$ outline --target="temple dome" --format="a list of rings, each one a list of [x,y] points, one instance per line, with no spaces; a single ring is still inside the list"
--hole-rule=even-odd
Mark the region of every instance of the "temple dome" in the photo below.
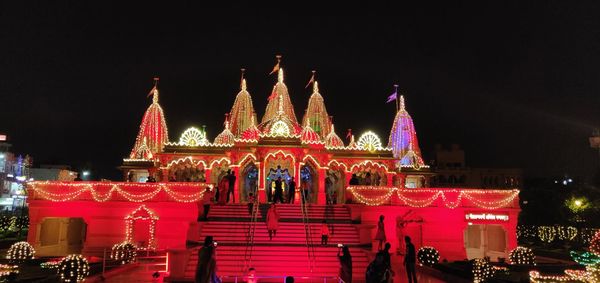
[[[217,145],[233,145],[234,143],[235,137],[231,131],[229,129],[229,121],[225,121],[225,128],[215,139],[214,144]]]
[[[286,114],[285,107],[285,103],[282,102],[286,99],[283,95],[277,95],[276,97],[272,98],[270,103],[274,100],[279,100],[277,113],[272,118],[262,122],[258,127],[262,132],[263,134],[275,137],[275,136],[286,137],[295,136],[300,134],[303,128],[294,120],[290,119],[289,115]]]
[[[250,120],[254,119],[256,122],[256,115],[254,110],[251,96],[246,87],[246,81],[247,80],[243,79],[241,85],[241,90],[237,95],[231,110],[230,115],[231,126],[230,129],[233,134],[237,137],[240,137],[244,131],[255,124]]]
[[[331,126],[331,130],[328,135],[327,135],[325,140],[326,146],[326,147],[330,147],[335,148],[344,147],[344,144],[340,137],[335,133],[334,125],[332,123]]]
[[[325,107],[324,100],[319,91],[318,82],[314,80],[313,87],[313,92],[309,99],[308,105],[303,119],[302,125],[305,127],[309,123],[313,130],[322,136],[327,136],[330,130],[329,116]]]
[[[298,125],[297,119],[295,115],[294,108],[289,95],[287,87],[284,82],[284,71],[282,67],[278,72],[278,82],[274,86],[267,105],[261,124],[265,124],[269,121],[274,119],[281,115],[285,116],[287,118],[284,120],[289,120],[293,125]],[[282,110],[282,113],[279,111]]]
[[[388,147],[392,149],[395,158],[401,159],[401,165],[405,167],[408,166],[423,166],[424,164],[419,147],[416,131],[411,117],[405,108],[404,96],[400,96],[400,104],[399,109],[395,117],[389,139]],[[413,160],[416,160],[418,164],[414,163]]]
[[[158,79],[155,79],[155,84],[151,92],[153,96],[153,101],[144,114],[134,146],[130,154],[130,158],[135,159],[150,159],[153,155],[162,151],[165,143],[168,142],[168,131],[163,110],[158,101],[159,95],[159,91],[157,87],[157,83]]]
[[[321,143],[321,140],[319,134],[314,131],[310,125],[310,121],[303,129],[301,133],[301,139],[302,143],[313,144],[317,143]]]
[[[260,137],[261,132],[257,127],[255,123],[254,116],[251,119],[251,123],[249,127],[242,133],[241,138],[245,140],[258,140]]]

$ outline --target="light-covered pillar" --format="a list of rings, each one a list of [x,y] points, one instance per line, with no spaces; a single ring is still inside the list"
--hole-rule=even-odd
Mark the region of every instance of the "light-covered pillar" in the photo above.
[[[316,204],[326,204],[325,185],[326,170],[322,168],[318,169],[318,188]]]

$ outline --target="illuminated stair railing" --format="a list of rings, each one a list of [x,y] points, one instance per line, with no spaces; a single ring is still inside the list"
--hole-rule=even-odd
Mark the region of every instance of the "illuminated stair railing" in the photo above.
[[[241,271],[245,271],[252,266],[252,253],[254,249],[254,244],[257,220],[260,209],[260,205],[255,201],[253,207],[250,220],[248,224],[247,239],[247,244],[245,252],[244,261],[244,269]]]
[[[308,264],[312,273],[316,265],[316,258],[315,254],[313,238],[312,234],[312,230],[310,226],[310,220],[309,213],[305,197],[304,197],[300,206],[302,213],[302,220],[304,225],[306,241]]]

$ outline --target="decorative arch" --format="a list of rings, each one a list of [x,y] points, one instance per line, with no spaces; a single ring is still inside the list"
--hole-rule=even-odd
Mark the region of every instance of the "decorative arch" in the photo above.
[[[201,164],[202,164],[204,168],[207,168],[207,165],[205,161],[201,160],[194,159],[192,156],[189,156],[185,157],[173,160],[168,163],[166,168],[170,168],[172,165],[182,163],[186,161],[188,161],[197,166]]]
[[[370,160],[367,160],[360,163],[355,164],[351,166],[350,171],[354,174],[356,174],[359,179],[360,185],[387,186],[387,173],[389,173],[388,168],[385,164],[381,164]]]
[[[208,169],[212,169],[215,164],[219,165],[223,165],[224,160],[227,164],[227,165],[231,165],[231,163],[230,159],[226,157],[222,157],[222,158],[211,161],[209,167],[208,165]]]
[[[149,238],[147,244],[138,248],[147,249],[151,250],[156,249],[157,245],[156,240],[156,222],[160,219],[152,210],[148,209],[145,205],[142,205],[125,217],[126,225],[126,241],[133,243],[135,243],[135,224],[137,220],[145,221],[149,221]]]
[[[279,151],[269,153],[264,157],[264,161],[262,163],[262,172],[264,173],[262,182],[264,181],[264,188],[267,189],[269,188],[269,184],[267,183],[265,178],[268,178],[269,174],[267,166],[269,166],[272,164],[271,159],[273,159],[277,162],[274,163],[281,163],[287,159],[291,159],[291,162],[286,162],[290,168],[284,168],[292,171],[290,176],[294,176],[297,179],[296,159],[294,155],[290,153],[285,152],[282,150],[277,150]],[[280,164],[273,164],[276,165],[282,165]],[[276,161],[279,160],[279,162]]]
[[[190,156],[182,158],[169,162],[167,167],[168,171],[168,181],[187,182],[206,182],[206,168],[207,170],[206,162],[202,160],[197,160]]]
[[[244,166],[247,161],[252,160],[253,160],[254,163],[258,163],[258,160],[254,154],[250,153],[249,153],[243,157],[238,163],[237,166],[241,167]]]
[[[300,165],[308,164],[307,159],[310,163],[311,161],[315,167],[315,169],[328,169],[323,167],[322,167],[316,159],[311,155],[306,155],[302,160],[302,164]]]
[[[350,172],[350,170],[348,170],[348,168],[346,164],[339,162],[336,160],[330,160],[327,165],[329,168],[336,167],[343,167],[346,172]]]
[[[361,166],[366,166],[371,165],[378,168],[384,168],[386,173],[389,173],[388,167],[384,164],[378,163],[379,162],[374,162],[370,160],[366,160],[366,161],[352,165],[350,169],[350,172],[354,172],[355,169]]]

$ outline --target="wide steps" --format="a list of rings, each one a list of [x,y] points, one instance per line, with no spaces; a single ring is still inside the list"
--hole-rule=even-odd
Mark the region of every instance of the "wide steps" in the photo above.
[[[311,205],[307,207],[308,215],[310,219],[319,219],[350,220],[350,214],[347,208],[342,206],[329,206],[329,208],[323,205]],[[209,211],[209,218],[250,218],[250,214],[248,212],[247,205],[243,204],[231,204],[229,205],[212,205]],[[302,219],[302,212],[299,205],[278,204],[278,211],[282,219]]]

